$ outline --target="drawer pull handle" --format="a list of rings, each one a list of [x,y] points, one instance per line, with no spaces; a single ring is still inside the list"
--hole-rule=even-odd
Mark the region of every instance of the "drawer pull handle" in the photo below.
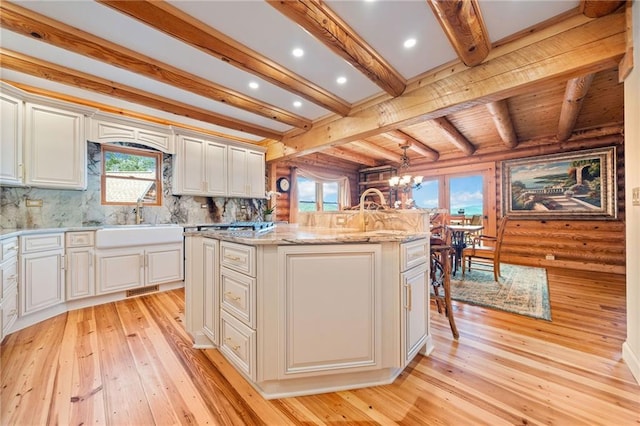
[[[240,345],[234,344],[233,345],[232,340],[230,337],[228,337],[224,339],[228,344],[229,347],[236,352],[240,349]]]
[[[224,258],[228,260],[235,261],[240,261],[242,260],[241,257],[237,256],[225,255]]]
[[[234,295],[235,294],[229,291],[224,293],[226,297],[235,301],[240,301],[242,297]]]

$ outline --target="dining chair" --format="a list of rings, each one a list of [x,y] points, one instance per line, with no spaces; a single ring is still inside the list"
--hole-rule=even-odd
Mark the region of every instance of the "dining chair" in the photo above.
[[[439,314],[444,313],[448,318],[453,336],[456,340],[460,337],[454,319],[451,298],[451,261],[453,250],[451,243],[451,232],[446,224],[443,224],[434,226],[431,231],[430,248],[430,281],[433,297]]]
[[[499,223],[496,237],[484,235],[476,236],[473,240],[471,246],[465,247],[462,252],[462,266],[463,280],[465,276],[465,271],[470,270],[473,264],[480,269],[489,270],[493,270],[495,281],[498,281],[500,274],[500,256],[502,243],[508,217],[504,216]]]
[[[476,215],[472,215],[469,220],[467,225],[483,225],[483,222],[482,215],[478,214]],[[465,238],[466,236],[466,241],[465,241],[468,245],[472,244],[473,238],[478,236],[481,235],[481,231],[471,231],[466,233]]]

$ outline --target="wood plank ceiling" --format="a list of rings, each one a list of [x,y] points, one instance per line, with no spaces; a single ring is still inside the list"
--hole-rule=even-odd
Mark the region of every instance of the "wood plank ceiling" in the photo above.
[[[407,77],[338,13],[340,2],[312,0],[284,1],[270,0],[265,3],[349,64],[378,90],[375,94],[350,101],[227,34],[211,26],[193,12],[200,2],[130,1],[98,0],[93,6],[107,17],[115,13],[137,26],[143,26],[178,41],[185,51],[171,51],[174,56],[186,55],[187,50],[221,61],[234,71],[247,73],[318,107],[315,114],[303,114],[224,84],[222,78],[206,77],[187,66],[178,65],[77,27],[72,19],[64,23],[65,13],[38,9],[33,2],[0,2],[0,26],[19,37],[0,46],[1,77],[4,81],[32,91],[96,106],[103,110],[146,117],[159,122],[185,124],[150,112],[136,112],[107,99],[114,99],[197,120],[190,126],[211,133],[269,146],[268,161],[275,161],[319,152],[364,166],[398,163],[402,145],[408,145],[411,163],[422,164],[477,157],[516,148],[524,143],[562,143],[575,139],[621,134],[623,125],[623,89],[618,79],[631,65],[625,54],[631,44],[625,32],[631,2],[581,0],[576,7],[492,42],[489,34],[497,25],[488,26],[482,12],[486,4],[478,0],[427,0],[423,6],[429,9],[458,59],[446,61]],[[77,62],[58,63],[31,45],[35,39],[38,48],[68,51],[191,94],[193,101],[181,101],[168,90],[150,90],[103,73],[91,72]],[[39,82],[52,82],[104,97],[81,96]],[[245,112],[236,114],[215,111],[199,98]],[[390,21],[379,32],[394,32],[399,22]],[[254,2],[244,2],[247,12],[259,5]],[[267,32],[256,30],[254,36],[263,38]],[[264,21],[265,28],[278,23]],[[313,64],[322,71],[323,62]],[[333,76],[335,69],[324,69]]]

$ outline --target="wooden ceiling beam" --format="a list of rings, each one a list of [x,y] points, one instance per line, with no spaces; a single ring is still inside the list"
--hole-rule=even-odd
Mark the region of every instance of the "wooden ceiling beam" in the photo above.
[[[96,0],[100,3],[144,23],[185,43],[236,67],[253,74],[275,85],[300,96],[335,113],[343,116],[348,114],[351,108],[350,104],[318,86],[243,45],[231,39],[227,36],[164,1],[147,1],[131,0],[127,1],[111,0]]]
[[[565,141],[569,139],[572,133],[578,118],[584,100],[588,92],[595,75],[594,73],[569,80],[567,83],[559,119],[557,137],[559,141]]]
[[[2,27],[22,35],[126,70],[231,106],[305,130],[311,127],[311,120],[296,115],[282,109],[244,95],[177,68],[90,34],[11,3],[4,2],[0,4],[0,23]]]
[[[437,19],[461,61],[466,65],[471,67],[480,64],[488,55],[491,49],[491,44],[477,0],[427,0]]]
[[[400,130],[392,130],[381,135],[400,144],[401,145],[408,144],[410,149],[415,152],[431,160],[436,161],[439,157],[439,153],[425,144],[421,141],[404,132]]]
[[[503,98],[503,100],[487,103],[486,106],[492,118],[500,137],[507,146],[512,148],[518,145],[517,135],[511,119],[511,116],[508,107],[507,100]]]
[[[377,166],[378,164],[377,160],[373,158],[348,149],[344,147],[335,147],[320,151],[324,154],[334,157],[371,167]]]
[[[270,129],[233,119],[196,107],[134,88],[74,70],[8,50],[0,48],[0,61],[2,67],[48,80],[91,91],[149,107],[236,130],[261,136],[267,138],[281,140],[283,135]]]
[[[344,59],[390,95],[395,97],[403,93],[406,87],[405,79],[381,56],[345,22],[331,10],[322,3],[316,0],[299,0],[295,1],[267,0],[269,4],[281,13],[307,31],[331,50]]]
[[[382,148],[375,144],[368,141],[360,140],[358,141],[352,142],[352,145],[356,146],[369,152],[373,155],[384,158],[394,163],[400,163],[400,155],[392,151]]]
[[[440,130],[447,139],[457,148],[467,155],[472,155],[475,151],[475,146],[462,135],[454,125],[445,117],[436,117],[432,121]]]
[[[282,142],[293,156],[315,151],[327,145],[336,146],[372,136],[395,129],[409,126],[459,111],[483,103],[492,102],[525,93],[536,83],[566,82],[570,78],[616,67],[626,50],[625,14],[612,14],[598,19],[585,21],[579,25],[561,29],[550,28],[545,37],[538,38],[537,34],[530,35],[535,40],[528,43],[527,37],[514,43],[518,47],[511,50],[509,45],[501,46],[500,53],[481,67],[466,68],[446,77],[427,79],[399,97],[374,104],[355,111],[349,116],[325,122],[301,134],[286,135]],[[276,160],[285,152],[284,148],[275,149],[271,146],[267,154],[268,160]]]
[[[593,18],[598,18],[612,13],[626,2],[623,0],[582,0],[580,4],[580,9],[583,14],[588,17]]]

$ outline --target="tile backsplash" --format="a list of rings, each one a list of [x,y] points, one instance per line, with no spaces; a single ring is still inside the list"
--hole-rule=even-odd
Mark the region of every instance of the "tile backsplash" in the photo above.
[[[118,206],[102,205],[100,188],[101,158],[100,144],[88,142],[88,164],[87,189],[83,191],[34,188],[10,187],[0,187],[0,228],[7,229],[68,227],[83,226],[127,224],[135,223],[134,205]],[[194,224],[224,222],[239,220],[257,220],[261,215],[264,208],[264,200],[217,197],[215,198],[172,195],[172,166],[171,155],[163,154],[163,204],[158,207],[143,207],[143,223],[165,223]],[[129,146],[137,146],[133,144],[122,144]]]

